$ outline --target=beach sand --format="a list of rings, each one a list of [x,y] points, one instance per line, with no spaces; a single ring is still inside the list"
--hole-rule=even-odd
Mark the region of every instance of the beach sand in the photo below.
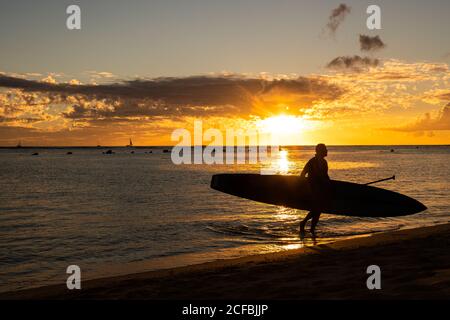
[[[181,299],[450,299],[450,223],[448,224],[376,234],[368,237],[345,240],[318,246],[228,260],[223,260],[185,267],[100,279],[83,281],[81,290],[68,290],[65,284],[0,294],[0,299],[153,299],[158,300]],[[381,290],[368,290],[366,283],[368,276],[366,270],[369,265],[378,265],[381,269]]]

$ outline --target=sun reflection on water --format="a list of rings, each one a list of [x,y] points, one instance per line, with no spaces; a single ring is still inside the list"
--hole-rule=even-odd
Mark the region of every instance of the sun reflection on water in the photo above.
[[[336,170],[345,170],[349,169],[366,168],[374,168],[379,166],[378,164],[373,162],[351,161],[328,161],[329,165],[329,169]]]
[[[284,150],[282,150],[279,152],[279,156],[277,162],[277,163],[279,174],[288,174],[289,172],[290,164],[291,164],[288,158],[288,151]]]
[[[304,244],[302,243],[290,243],[292,244],[283,245],[282,248],[286,250],[288,250],[299,249],[304,247]]]

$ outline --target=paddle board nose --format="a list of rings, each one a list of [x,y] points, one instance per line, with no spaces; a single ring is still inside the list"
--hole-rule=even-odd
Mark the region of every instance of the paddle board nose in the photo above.
[[[408,196],[401,194],[397,194],[397,198],[398,214],[396,215],[409,215],[418,213],[423,211],[427,209],[427,208],[424,204],[417,200]]]
[[[427,207],[422,203],[414,199],[413,199],[415,202],[415,213],[421,212],[422,211],[427,210]]]

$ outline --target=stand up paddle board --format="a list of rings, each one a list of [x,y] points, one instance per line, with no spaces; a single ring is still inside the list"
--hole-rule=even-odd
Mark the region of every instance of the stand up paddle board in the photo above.
[[[427,209],[425,205],[414,199],[399,193],[376,187],[343,181],[331,180],[329,197],[323,197],[328,200],[320,202],[321,212],[326,213],[340,215],[366,217],[391,217],[409,215],[417,213]],[[314,203],[312,199],[312,193],[307,179],[296,176],[245,174],[218,174],[212,176],[211,188],[235,196],[269,204],[304,210],[312,210]]]

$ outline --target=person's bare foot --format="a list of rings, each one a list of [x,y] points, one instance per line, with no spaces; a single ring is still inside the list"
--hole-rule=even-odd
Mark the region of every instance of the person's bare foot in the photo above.
[[[313,237],[316,237],[315,229],[313,228],[311,228],[310,231]]]

